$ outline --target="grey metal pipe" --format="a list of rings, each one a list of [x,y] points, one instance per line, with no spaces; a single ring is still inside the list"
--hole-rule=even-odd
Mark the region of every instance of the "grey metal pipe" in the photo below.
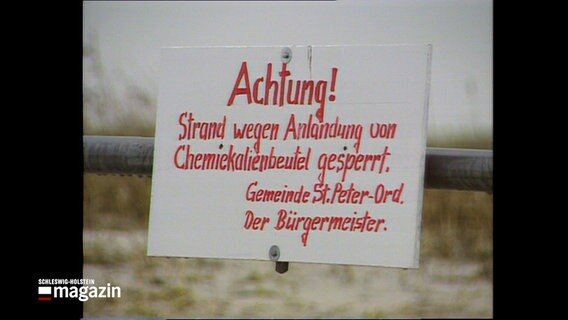
[[[441,189],[464,190],[493,192],[493,150],[487,150],[460,149],[440,148],[427,148],[426,156],[425,179],[425,187],[432,189]]]
[[[445,189],[493,192],[493,150],[452,149],[446,148],[426,148],[425,187],[432,189]],[[84,168],[85,173],[152,176],[154,138],[122,136],[83,136]]]
[[[110,174],[152,176],[154,146],[154,138],[125,136],[83,136],[84,169],[84,173]]]

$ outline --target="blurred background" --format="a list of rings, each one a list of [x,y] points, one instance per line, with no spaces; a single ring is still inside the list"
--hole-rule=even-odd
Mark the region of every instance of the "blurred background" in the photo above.
[[[121,299],[93,299],[85,303],[85,316],[238,317],[490,317],[493,313],[493,196],[480,192],[425,190],[422,229],[420,268],[416,270],[311,264],[291,264],[288,272],[282,275],[275,272],[273,263],[223,260],[146,258],[146,245],[151,179],[147,178],[84,174],[84,278],[94,278],[97,283],[112,283],[122,287]],[[292,45],[430,43],[433,47],[428,136],[428,147],[492,149],[493,107],[493,2],[480,0],[430,1],[277,1],[107,2],[83,1],[83,63],[84,135],[112,135],[153,136],[158,92],[160,48],[167,46],[251,45]]]

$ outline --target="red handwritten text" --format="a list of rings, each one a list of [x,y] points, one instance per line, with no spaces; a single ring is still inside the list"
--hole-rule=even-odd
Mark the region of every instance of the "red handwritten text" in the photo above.
[[[385,224],[387,220],[379,218],[372,218],[367,210],[364,216],[357,216],[358,212],[354,211],[352,216],[299,216],[297,212],[292,210],[279,209],[277,216],[278,218],[274,229],[278,231],[281,230],[295,231],[300,229],[304,231],[301,235],[301,241],[303,246],[307,246],[310,232],[315,230],[331,232],[334,231],[363,232],[380,232],[382,227],[382,231],[387,231]]]
[[[387,172],[391,169],[386,165],[386,161],[391,154],[389,146],[385,146],[384,151],[379,154],[364,154],[342,153],[323,153],[319,156],[318,163],[318,168],[321,172],[319,176],[319,182],[323,183],[325,181],[325,177],[328,171],[339,173],[341,173],[341,182],[345,181],[348,172],[352,171],[376,171],[380,174]]]
[[[316,82],[313,80],[300,80],[286,79],[293,74],[287,68],[287,64],[282,62],[281,69],[278,73],[278,80],[273,80],[273,66],[271,62],[267,64],[265,76],[257,77],[252,84],[250,79],[247,62],[243,61],[227,104],[229,107],[233,105],[237,97],[242,95],[246,97],[247,104],[252,104],[264,106],[271,105],[281,107],[285,105],[293,105],[298,106],[311,105],[315,102],[320,106],[315,115],[319,121],[323,123],[326,101],[334,102],[336,99],[335,93],[338,68],[332,68],[331,77],[331,84],[330,91],[333,93],[327,98],[328,80],[320,80]]]
[[[253,181],[248,185],[246,192],[246,200],[252,202],[263,202],[286,203],[309,203],[310,191],[307,191],[303,185],[297,190],[288,189],[288,185],[284,185],[284,188],[280,189],[276,189],[258,188],[258,181]]]
[[[188,140],[195,139],[206,140],[218,138],[219,139],[224,139],[227,119],[224,115],[222,122],[202,122],[196,121],[192,113],[182,112],[178,118],[178,122],[184,131],[178,135],[178,140]]]

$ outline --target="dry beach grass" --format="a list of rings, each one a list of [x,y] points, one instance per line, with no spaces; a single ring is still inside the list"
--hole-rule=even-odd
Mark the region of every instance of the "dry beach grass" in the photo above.
[[[93,299],[85,303],[85,316],[149,316],[172,317],[360,317],[366,318],[387,317],[492,317],[492,253],[493,217],[492,196],[485,193],[437,190],[425,190],[424,202],[420,268],[416,270],[317,264],[291,264],[288,273],[277,274],[271,262],[198,259],[154,258],[146,256],[146,247],[150,184],[150,178],[87,175],[85,181],[84,278],[94,278],[97,283],[112,283],[122,286],[122,297],[118,299]]]

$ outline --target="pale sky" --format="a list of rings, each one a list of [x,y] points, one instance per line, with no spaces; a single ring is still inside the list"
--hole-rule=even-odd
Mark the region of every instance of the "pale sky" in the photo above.
[[[160,47],[171,46],[278,45],[327,45],[429,43],[433,45],[431,85],[429,111],[429,133],[436,136],[456,132],[472,135],[492,130],[493,90],[493,2],[484,0],[404,0],[382,1],[378,0],[358,1],[339,0],[306,2],[302,1],[235,1],[145,2],[85,1],[83,7],[85,41],[95,33],[101,55],[103,70],[121,86],[124,79],[135,81],[148,90],[152,96],[157,97],[160,65]],[[89,77],[86,73],[86,86]]]

